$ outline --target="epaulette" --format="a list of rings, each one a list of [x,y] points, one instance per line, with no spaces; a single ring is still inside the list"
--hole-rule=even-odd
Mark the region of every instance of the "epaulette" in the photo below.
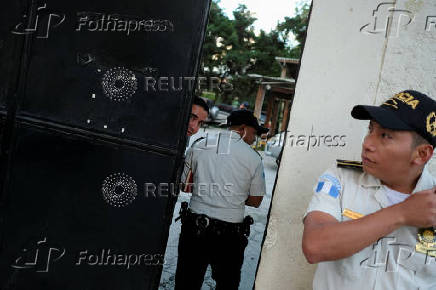
[[[359,170],[363,170],[362,162],[357,161],[353,161],[343,160],[337,159],[337,167],[342,168],[355,169]]]
[[[200,141],[204,139],[205,139],[205,137],[201,137],[197,139],[192,143],[191,148],[193,146]]]

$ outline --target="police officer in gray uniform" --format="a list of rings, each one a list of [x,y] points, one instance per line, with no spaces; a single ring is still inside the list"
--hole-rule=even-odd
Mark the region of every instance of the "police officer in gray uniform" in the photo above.
[[[261,127],[251,111],[245,110],[239,110],[231,113],[227,120],[229,130],[220,134],[214,138],[212,136],[196,141],[187,152],[182,182],[186,185],[183,191],[192,192],[189,208],[185,205],[181,212],[182,226],[178,249],[178,261],[176,275],[176,289],[188,289],[193,290],[201,288],[207,266],[211,264],[212,276],[216,282],[216,289],[237,289],[240,281],[240,271],[243,261],[245,248],[248,242],[249,228],[252,221],[251,217],[244,218],[245,205],[258,207],[266,192],[264,171],[261,156],[249,146],[255,141],[257,135],[265,134],[269,130]]]
[[[319,179],[304,219],[303,251],[309,263],[319,263],[314,278],[313,289],[378,289],[382,290],[423,289],[436,289],[436,247],[434,230],[432,227],[436,225],[436,180],[427,170],[425,166],[432,156],[436,140],[436,102],[424,94],[410,90],[396,94],[380,106],[355,106],[351,113],[354,118],[362,120],[369,120],[369,131],[362,144],[362,162],[354,162],[338,160],[336,165],[326,171]]]

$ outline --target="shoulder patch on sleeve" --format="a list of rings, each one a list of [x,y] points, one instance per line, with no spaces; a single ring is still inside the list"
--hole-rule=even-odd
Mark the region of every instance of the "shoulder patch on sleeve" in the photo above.
[[[342,187],[339,181],[335,176],[328,174],[323,174],[319,179],[315,191],[317,193],[324,193],[336,198],[338,197],[342,189]]]
[[[359,170],[363,170],[362,163],[362,162],[357,161],[353,161],[343,160],[337,159],[337,167],[342,168],[354,169]]]

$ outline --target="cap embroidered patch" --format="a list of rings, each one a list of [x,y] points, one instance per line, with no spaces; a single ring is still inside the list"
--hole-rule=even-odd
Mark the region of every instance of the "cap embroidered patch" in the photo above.
[[[427,132],[431,134],[434,138],[436,135],[436,114],[435,112],[431,112],[427,117],[426,122],[426,126]]]
[[[327,194],[335,198],[337,198],[341,190],[341,185],[339,181],[336,177],[333,176],[328,174],[325,174],[320,177],[315,191],[318,193],[322,192]]]
[[[391,106],[395,108],[395,109],[399,109],[397,100],[400,101],[409,106],[414,110],[418,106],[419,102],[420,101],[410,94],[406,92],[402,92],[395,95],[394,96],[394,97],[388,99],[383,105]]]

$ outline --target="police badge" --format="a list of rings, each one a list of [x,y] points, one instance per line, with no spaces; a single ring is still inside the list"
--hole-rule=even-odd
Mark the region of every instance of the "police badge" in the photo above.
[[[430,256],[436,257],[436,233],[435,229],[431,227],[432,228],[423,228],[418,230],[418,242],[416,245],[416,251],[422,253],[426,254]]]

